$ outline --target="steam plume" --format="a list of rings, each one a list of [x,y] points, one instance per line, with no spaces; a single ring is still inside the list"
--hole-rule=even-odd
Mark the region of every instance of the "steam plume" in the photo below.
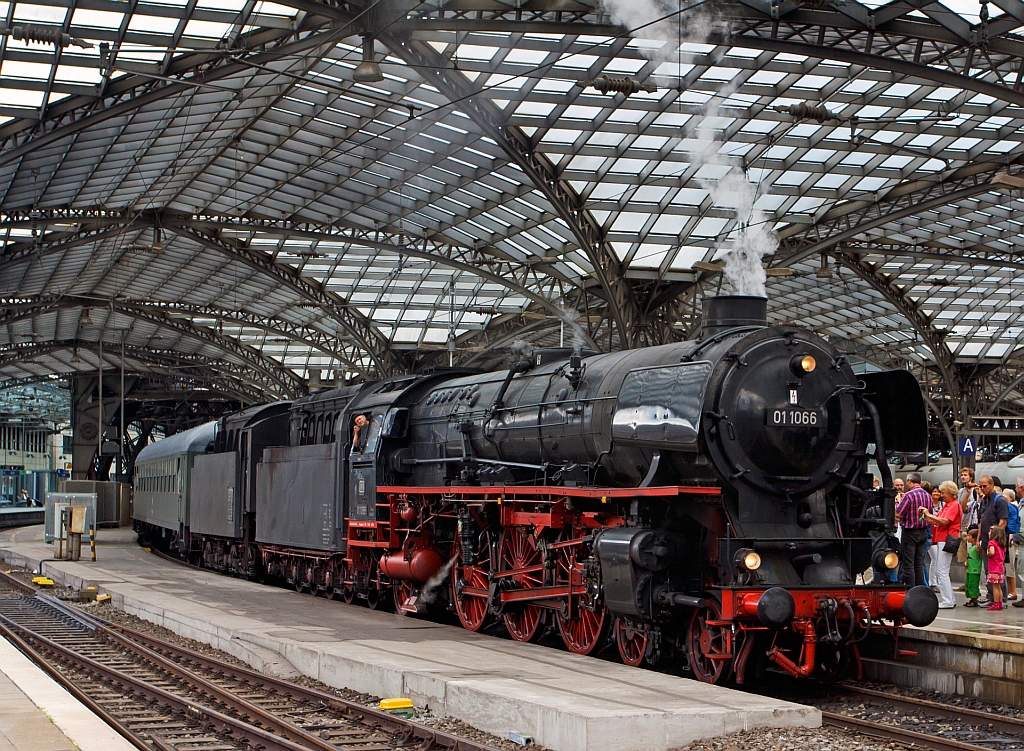
[[[444,583],[448,577],[451,569],[458,557],[457,554],[447,561],[438,572],[433,575],[422,587],[419,596],[419,601],[426,605],[432,604],[436,599],[440,588]]]
[[[705,113],[695,130],[696,138],[688,142],[690,156],[693,164],[698,167],[697,176],[699,184],[709,192],[713,205],[734,212],[737,227],[733,239],[719,246],[715,251],[725,248],[725,278],[736,294],[765,296],[765,273],[762,263],[762,258],[775,252],[778,243],[763,211],[754,206],[760,194],[758,187],[741,167],[721,153],[722,141],[718,127],[720,119],[719,112],[721,105],[735,90],[735,85],[726,85],[705,106]]]
[[[717,246],[715,256],[724,249],[725,280],[736,294],[765,296],[765,274],[761,258],[776,251],[777,241],[763,212],[753,207],[761,191],[740,166],[721,154],[722,143],[719,109],[736,90],[736,84],[726,83],[710,99],[696,127],[689,127],[683,134],[692,164],[697,167],[697,181],[710,195],[713,205],[734,212],[736,224],[732,239]],[[634,37],[645,42],[640,44],[640,52],[655,64],[679,60],[678,81],[683,81],[683,63],[690,63],[693,54],[681,54],[680,45],[707,45],[716,33],[725,38],[729,36],[728,23],[708,12],[703,6],[679,11],[678,3],[667,0],[601,0],[602,6],[616,22],[635,30]]]

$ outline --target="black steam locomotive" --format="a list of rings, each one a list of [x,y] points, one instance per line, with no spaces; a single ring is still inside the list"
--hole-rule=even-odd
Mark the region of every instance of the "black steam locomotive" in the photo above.
[[[926,450],[925,406],[917,381],[904,370],[855,375],[845,358],[817,335],[793,326],[768,327],[763,298],[723,297],[706,300],[702,337],[696,341],[599,355],[567,350],[537,350],[504,372],[413,375],[320,392],[299,401],[256,407],[148,446],[137,460],[135,523],[142,536],[210,568],[254,578],[285,580],[297,589],[412,614],[447,605],[474,632],[499,619],[514,640],[529,641],[556,627],[569,650],[588,655],[613,639],[624,662],[636,666],[670,652],[683,656],[701,681],[745,680],[751,670],[773,663],[796,677],[835,678],[847,664],[858,665],[857,646],[873,629],[895,633],[904,622],[927,625],[936,615],[937,600],[929,589],[888,584],[888,570],[898,566],[894,537],[894,494],[886,455]],[[859,573],[873,570],[880,584],[856,584]],[[868,461],[876,460],[882,485],[875,489]]]

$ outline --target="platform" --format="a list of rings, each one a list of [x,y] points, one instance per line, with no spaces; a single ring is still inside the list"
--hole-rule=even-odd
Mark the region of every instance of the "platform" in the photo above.
[[[936,619],[931,625],[921,628],[909,626],[902,631],[900,649],[916,653],[895,659],[890,646],[883,653],[881,645],[876,643],[865,649],[864,678],[1015,706],[1024,706],[1024,608],[1009,607],[1001,611],[988,611],[983,607],[966,609],[964,593],[956,592],[957,608],[939,611]]]
[[[693,741],[756,728],[820,726],[818,709],[703,684],[690,679],[627,667],[617,662],[578,656],[557,649],[468,632],[460,628],[366,609],[189,568],[158,558],[138,547],[130,530],[104,530],[98,538],[98,563],[43,562],[43,571],[59,582],[77,587],[90,582],[112,596],[114,605],[186,637],[197,639],[239,657],[259,670],[285,676],[301,673],[338,688],[344,687],[382,697],[408,696],[418,705],[502,737],[516,731],[555,751],[661,751],[682,747]],[[52,552],[42,541],[41,527],[0,533],[0,555],[10,563],[35,567]]]
[[[0,637],[0,751],[133,751],[134,747],[53,680],[8,642]]]
[[[44,508],[16,507],[5,507],[0,509],[0,529],[4,529],[21,526],[42,524],[44,519]]]

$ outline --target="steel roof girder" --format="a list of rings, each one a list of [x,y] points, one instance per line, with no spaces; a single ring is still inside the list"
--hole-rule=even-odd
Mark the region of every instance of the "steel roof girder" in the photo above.
[[[629,346],[631,321],[635,315],[635,302],[618,260],[604,240],[600,227],[585,208],[584,203],[558,175],[554,165],[532,146],[528,138],[517,128],[506,123],[503,116],[487,101],[477,97],[472,84],[453,68],[448,60],[424,43],[398,39],[386,31],[380,38],[393,53],[415,68],[435,73],[428,82],[438,88],[472,118],[527,175],[568,225],[594,267],[594,273],[613,306],[613,312],[622,346]]]
[[[192,240],[242,262],[259,272],[267,274],[294,291],[305,299],[318,304],[338,322],[370,355],[382,372],[388,372],[388,364],[392,359],[390,349],[373,326],[355,311],[345,308],[343,301],[304,279],[298,272],[274,262],[273,258],[257,250],[226,242],[217,236],[209,236],[195,230],[186,230],[186,235]],[[125,227],[135,225],[140,229],[154,225],[174,231],[173,212],[160,219],[158,213],[141,214],[113,211],[55,211],[16,213],[7,217],[14,224],[47,222],[47,217],[75,216],[83,218],[83,223],[105,238],[123,234]],[[18,255],[11,259],[0,258],[0,269],[17,262],[34,253],[43,254],[58,252],[70,246],[96,241],[96,237],[92,235],[85,238],[68,239],[52,247],[31,245],[18,251]],[[376,347],[370,344],[376,339],[381,345]]]
[[[988,182],[992,175],[1007,168],[1005,161],[976,163],[954,170],[949,176],[939,175],[939,180],[929,179],[915,180],[892,187],[877,201],[852,201],[838,206],[828,212],[818,221],[806,227],[791,225],[777,233],[782,243],[772,263],[783,262],[794,264],[814,255],[826,252],[841,242],[854,239],[868,231],[907,217],[951,205],[960,200],[997,189]],[[782,249],[785,245],[790,250],[788,254]],[[801,235],[803,241],[791,239]]]
[[[143,77],[125,76],[111,83],[102,100],[94,98],[84,101],[72,99],[54,105],[51,109],[52,119],[47,121],[51,127],[39,135],[34,128],[29,134],[24,132],[28,126],[19,121],[0,127],[0,166],[8,164],[39,148],[52,144],[66,137],[154,102],[192,90],[197,84],[210,83],[247,71],[251,68],[243,62],[227,62],[234,59],[219,54],[214,57],[197,54],[175,59],[175,67],[170,73],[180,74],[192,72],[195,76],[180,83],[167,83]],[[325,37],[340,33],[333,29],[322,31],[304,26],[300,28],[283,32],[272,30],[259,32],[251,38],[254,49],[278,43],[271,51],[257,52],[253,56],[260,62],[267,62],[322,44]],[[24,142],[10,146],[7,141],[20,135],[26,136]],[[195,69],[211,63],[215,63],[201,73],[195,73]],[[291,42],[285,41],[301,34],[308,34]]]
[[[272,382],[255,377],[247,368],[228,363],[211,361],[207,358],[197,358],[175,353],[165,353],[126,345],[124,354],[139,362],[150,363],[157,368],[175,368],[173,375],[184,375],[185,371],[176,369],[183,363],[192,363],[196,371],[188,371],[197,381],[208,381],[210,373],[229,375],[236,383],[235,389],[243,388],[238,393],[249,393],[250,404],[264,399],[268,390],[272,391]],[[0,371],[10,367],[21,367],[23,363],[61,351],[75,350],[92,351],[97,347],[98,342],[73,339],[41,343],[35,343],[4,348],[0,348]],[[120,355],[118,350],[107,354]],[[69,369],[72,374],[76,369]]]
[[[339,242],[350,242],[357,245],[434,261],[503,286],[531,300],[557,317],[568,319],[572,317],[557,304],[529,289],[525,280],[517,280],[514,274],[529,274],[534,268],[525,264],[515,264],[510,261],[500,262],[501,274],[481,268],[479,261],[470,262],[462,259],[466,255],[472,255],[473,249],[460,248],[446,243],[408,237],[390,239],[386,233],[362,231],[347,238],[335,227],[328,227],[335,232],[324,232],[322,228],[310,231],[308,223],[288,229],[289,222],[271,221],[261,226],[252,226],[252,230],[268,234],[279,234],[283,237],[301,237]],[[219,219],[215,217],[207,217],[202,219],[181,221],[183,226],[217,229],[246,229],[246,218]],[[588,337],[588,345],[600,350],[592,339]],[[385,241],[369,238],[375,235],[384,235]]]
[[[109,304],[112,310],[138,320],[147,321],[161,328],[172,330],[180,334],[211,345],[227,355],[236,357],[251,368],[263,374],[266,378],[275,383],[285,396],[303,395],[305,384],[294,372],[256,350],[228,337],[221,336],[212,331],[162,315],[145,305],[116,300]],[[98,307],[103,301],[73,296],[51,296],[29,301],[6,305],[7,313],[0,316],[0,326],[7,326],[20,320],[31,319],[47,313],[63,309],[87,307]]]
[[[911,300],[906,293],[881,273],[880,269],[849,253],[840,252],[835,254],[837,260],[880,294],[904,316],[907,321],[922,338],[932,354],[935,363],[950,393],[958,396],[963,394],[965,385],[957,368],[954,356],[945,343],[944,336],[937,331],[932,321],[921,309],[919,304]],[[954,408],[959,412],[959,404]]]
[[[373,324],[335,295],[326,291],[319,285],[312,284],[301,276],[299,272],[289,266],[278,263],[269,255],[257,250],[228,242],[214,235],[210,235],[200,229],[179,223],[168,216],[162,226],[207,247],[238,259],[248,266],[279,280],[308,301],[316,303],[362,346],[382,374],[389,374],[398,363],[387,342]]]

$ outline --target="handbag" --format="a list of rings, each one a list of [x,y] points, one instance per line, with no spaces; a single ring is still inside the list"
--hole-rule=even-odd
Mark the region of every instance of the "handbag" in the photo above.
[[[960,537],[949,534],[944,542],[942,550],[946,553],[957,554],[961,546],[962,541]]]

